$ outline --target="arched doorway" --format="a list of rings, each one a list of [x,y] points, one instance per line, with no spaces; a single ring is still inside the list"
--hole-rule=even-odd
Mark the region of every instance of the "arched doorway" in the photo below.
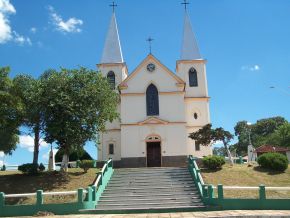
[[[161,167],[161,140],[160,136],[155,135],[151,135],[146,138],[147,156],[147,167]]]

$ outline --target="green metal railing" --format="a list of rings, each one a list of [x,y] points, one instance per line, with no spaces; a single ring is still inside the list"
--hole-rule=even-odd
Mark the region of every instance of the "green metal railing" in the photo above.
[[[254,187],[234,186],[224,186],[221,184],[214,186],[210,184],[205,184],[202,178],[200,171],[196,162],[196,158],[189,156],[188,159],[188,168],[198,190],[201,196],[202,201],[209,206],[214,206],[207,209],[212,210],[260,210],[290,210],[290,199],[273,199],[267,198],[266,190],[290,191],[290,187],[267,187],[261,184],[262,185]],[[259,195],[257,199],[237,198],[228,198],[224,197],[224,190],[233,190],[237,191],[244,190],[258,191]],[[217,193],[214,191],[217,190]]]
[[[113,173],[113,162],[110,158],[104,165],[101,171],[97,175],[96,180],[93,185],[85,189],[81,188],[75,191],[53,192],[43,192],[43,190],[39,190],[35,193],[13,194],[8,194],[6,195],[2,192],[0,192],[0,217],[7,216],[30,216],[34,215],[39,211],[48,211],[53,213],[57,215],[72,214],[78,214],[80,210],[90,209],[94,209],[98,202],[99,198],[104,190],[110,179]],[[51,195],[77,195],[77,202],[65,203],[44,204],[44,197]],[[18,198],[20,197],[36,197],[36,203],[29,205],[5,205],[5,198]]]

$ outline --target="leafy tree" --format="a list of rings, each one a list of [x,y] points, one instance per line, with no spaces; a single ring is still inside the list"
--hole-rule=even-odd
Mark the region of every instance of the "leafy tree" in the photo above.
[[[82,146],[79,151],[71,151],[71,153],[69,155],[69,159],[70,161],[85,160],[93,160],[93,159],[87,151],[86,152]],[[55,161],[57,162],[61,162],[62,158],[64,154],[64,150],[63,149],[59,149],[56,153],[55,157]]]
[[[277,116],[277,117],[268,118],[259,120],[255,123],[249,126],[248,126],[246,121],[242,121],[238,122],[234,128],[235,130],[235,135],[238,136],[238,142],[236,145],[238,153],[242,153],[247,151],[247,147],[249,143],[249,137],[248,139],[249,131],[251,131],[251,140],[254,147],[258,147],[271,141],[272,135],[280,126],[281,126],[288,122],[285,118]]]
[[[23,124],[29,128],[34,135],[34,144],[33,163],[38,165],[38,160],[40,141],[40,137],[42,129],[43,123],[43,109],[44,105],[42,104],[44,95],[42,93],[43,89],[42,88],[42,80],[38,79],[34,79],[34,78],[28,75],[19,75],[14,78],[13,82],[15,87],[15,92],[21,99],[24,105],[24,115]]]
[[[287,122],[280,126],[279,126],[277,130],[268,137],[265,139],[266,143],[264,144],[269,144],[284,147],[290,147],[290,123]]]
[[[233,135],[228,131],[227,131],[220,127],[221,128],[212,129],[212,124],[207,124],[202,128],[197,131],[190,134],[189,137],[194,140],[198,143],[206,146],[218,141],[222,141],[230,161],[232,165],[233,163],[233,162],[231,154],[229,150],[229,142],[233,139]]]
[[[118,117],[116,110],[119,98],[118,100],[118,94],[111,90],[107,80],[95,71],[84,68],[71,70],[65,69],[61,69],[60,72],[52,71],[48,74],[46,74],[46,81],[43,86],[44,90],[43,94],[46,96],[43,103],[46,105],[44,112],[44,116],[45,128],[44,127],[45,140],[50,143],[56,142],[59,148],[64,150],[62,169],[67,172],[68,162],[68,156],[72,150],[79,150],[79,148],[84,146],[85,142],[89,140],[95,140],[97,133],[104,130],[106,121],[112,121]]]
[[[10,71],[10,67],[2,67],[0,70],[0,128],[0,150],[7,154],[12,154],[12,151],[16,149],[16,144],[18,143],[19,127],[21,125],[22,117],[22,111],[23,107],[19,98],[14,95],[14,89],[13,84],[11,80],[8,76]]]

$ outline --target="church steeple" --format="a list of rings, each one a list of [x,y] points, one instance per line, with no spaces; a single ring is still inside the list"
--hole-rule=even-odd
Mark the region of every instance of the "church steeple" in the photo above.
[[[116,6],[113,1],[113,5],[110,5],[113,7],[113,11],[109,27],[106,38],[101,60],[101,63],[122,63],[124,62],[123,59],[120,41],[119,37],[118,30],[114,8]]]
[[[186,5],[185,3],[185,8],[184,25],[183,36],[181,54],[181,60],[192,60],[201,59],[201,57],[197,43],[194,32],[193,31],[188,13],[186,9]]]

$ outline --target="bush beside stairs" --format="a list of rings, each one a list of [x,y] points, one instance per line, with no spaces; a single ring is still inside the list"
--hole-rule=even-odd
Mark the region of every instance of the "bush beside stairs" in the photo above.
[[[94,210],[87,210],[81,212],[93,213],[115,213],[154,212],[188,211],[201,210],[205,209],[205,205],[204,205],[187,168],[170,168],[131,168],[115,169],[114,173],[106,188],[102,194]]]

